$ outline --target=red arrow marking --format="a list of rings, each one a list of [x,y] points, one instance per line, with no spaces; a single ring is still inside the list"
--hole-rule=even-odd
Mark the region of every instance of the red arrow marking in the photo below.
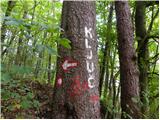
[[[71,60],[67,59],[65,59],[62,65],[62,67],[65,73],[66,72],[71,68],[75,68],[74,67],[78,66],[78,62],[76,61]]]

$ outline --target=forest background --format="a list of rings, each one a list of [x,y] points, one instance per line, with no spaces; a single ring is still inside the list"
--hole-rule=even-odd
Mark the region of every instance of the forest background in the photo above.
[[[60,57],[57,49],[59,45],[67,49],[71,49],[71,42],[69,39],[60,37],[63,30],[61,27],[62,3],[61,1],[47,0],[20,0],[12,1],[2,0],[1,3],[1,118],[51,118],[53,109],[52,105],[53,97],[53,91],[56,79],[57,64],[57,58]],[[141,79],[143,79],[143,86],[141,83],[141,100],[138,98],[132,98],[133,101],[141,106],[142,118],[159,118],[159,67],[158,63],[159,57],[159,1],[147,1],[143,2],[133,1],[128,1],[130,8],[134,34],[134,47],[137,57],[136,56],[138,66],[141,73],[144,73]],[[117,21],[114,1],[96,1],[96,26],[98,45],[98,52],[97,50],[100,73],[100,81],[99,79],[101,111],[102,118],[121,118],[121,98],[120,69],[117,34]],[[133,118],[127,114],[126,114],[127,118]],[[137,17],[138,13],[142,17]],[[142,62],[138,62],[139,58]],[[142,42],[138,41],[142,40]]]

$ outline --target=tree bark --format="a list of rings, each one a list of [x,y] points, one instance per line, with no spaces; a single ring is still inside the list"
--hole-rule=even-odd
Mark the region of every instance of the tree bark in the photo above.
[[[112,75],[116,72],[114,70],[115,66],[114,68],[116,58],[117,48],[116,50],[116,46],[115,44],[115,49],[113,53],[113,56],[111,64],[111,74],[110,79],[112,82],[112,87],[113,93],[112,98],[113,110],[117,109],[116,108],[116,79],[119,73],[118,71],[115,75]],[[115,118],[115,112],[112,112],[112,117],[110,118]]]
[[[91,1],[63,1],[62,19],[61,26],[63,30],[63,35],[61,36],[68,38],[71,42],[71,50],[58,45],[58,53],[60,56],[57,61],[57,72],[54,92],[53,111],[53,118],[89,118],[100,118],[100,112],[99,89],[99,70],[98,65],[97,46],[96,25],[96,21],[95,2]]]
[[[5,13],[5,17],[11,16],[9,15],[11,14],[13,7],[14,9],[14,7],[16,3],[16,1],[10,1],[12,0],[8,1],[8,5],[7,9]],[[1,44],[5,43],[4,42],[6,31],[6,27],[5,20],[2,24],[1,31]],[[3,44],[1,47],[1,55],[3,51]]]
[[[149,58],[148,51],[148,40],[149,39],[145,38],[146,34],[146,28],[145,23],[146,25],[145,16],[145,2],[143,1],[136,1],[136,9],[135,20],[136,36],[138,43],[138,64],[140,72],[139,81],[140,79],[140,97],[143,104],[141,110],[141,111],[144,116],[144,118],[147,117],[148,111],[148,104],[149,104],[147,99],[148,93],[147,95],[148,87],[148,74],[147,76],[148,68],[148,56]]]
[[[128,3],[127,1],[116,1],[115,4],[116,13],[117,23],[118,42],[118,46],[120,63],[120,73],[121,91],[121,98],[122,118],[140,118],[140,112],[138,104],[132,99],[138,99],[139,97],[139,76],[138,67],[136,61],[136,55],[135,51],[133,47],[133,31],[132,27],[131,16]]]
[[[49,55],[48,58],[49,56],[48,61],[48,84],[52,83],[51,82],[51,62],[52,58],[50,53]]]

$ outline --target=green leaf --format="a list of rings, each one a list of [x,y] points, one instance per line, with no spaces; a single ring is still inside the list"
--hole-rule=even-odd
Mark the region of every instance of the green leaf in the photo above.
[[[58,39],[58,43],[64,47],[70,49],[71,49],[71,44],[70,46],[71,41],[67,39],[63,38],[59,40]]]
[[[40,105],[39,101],[35,100],[33,102],[33,106],[36,108],[38,108]]]
[[[36,49],[39,53],[40,52],[44,51],[45,47],[46,46],[38,44],[37,46],[36,44]]]
[[[10,98],[11,92],[7,90],[4,90],[4,91],[1,96],[2,98],[2,100],[8,100]]]
[[[6,21],[5,24],[8,25],[19,26],[20,25],[19,22],[15,21]]]
[[[42,30],[48,29],[48,25],[41,23],[39,23],[39,26],[41,27],[41,31]]]
[[[18,99],[20,98],[20,95],[17,93],[13,93],[15,92],[11,93],[11,97]]]
[[[29,92],[28,91],[27,97],[28,99],[32,99],[34,97],[33,93]]]
[[[56,50],[50,47],[51,46],[46,46],[48,53],[54,55],[58,55]]]
[[[31,101],[24,100],[20,103],[22,108],[25,109],[31,108]]]
[[[13,65],[11,70],[13,74],[28,74],[32,72],[32,69],[30,67],[26,66],[21,66]]]
[[[8,73],[2,73],[1,76],[1,80],[2,84],[6,84],[6,83],[10,82],[11,78],[10,74]]]

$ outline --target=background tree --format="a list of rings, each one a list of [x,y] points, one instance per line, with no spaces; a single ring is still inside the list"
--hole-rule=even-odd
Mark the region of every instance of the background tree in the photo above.
[[[3,56],[6,50],[3,50],[4,43],[5,37],[5,35],[7,31],[6,32],[6,27],[5,20],[4,20],[1,27],[1,32],[2,30],[1,35],[1,46],[2,44],[1,49],[1,55]],[[8,4],[7,9],[5,13],[5,17],[9,17],[11,14],[12,10],[14,7],[16,3],[16,1],[8,1],[7,6]]]
[[[153,6],[156,5],[156,2],[147,2],[137,1],[136,4],[135,25],[136,31],[136,38],[138,42],[138,58],[138,62],[140,73],[139,79],[140,81],[140,95],[142,103],[141,108],[142,106],[142,113],[144,118],[148,118],[147,117],[149,113],[149,103],[148,96],[149,92],[148,88],[149,84],[148,77],[148,73],[150,68],[149,67],[149,51],[150,53],[148,46],[149,41],[151,33],[151,31],[153,27],[153,22],[158,14],[158,10],[157,12],[156,10],[154,14]],[[149,6],[153,9],[152,10],[151,20],[147,30],[146,29],[146,15],[145,17],[146,11],[146,7]],[[153,35],[152,37],[157,37]]]
[[[136,8],[135,21],[136,35],[138,42],[138,62],[140,73],[139,79],[140,81],[140,92],[141,100],[143,104],[142,109],[142,113],[145,115],[147,115],[148,109],[148,101],[145,99],[147,99],[148,81],[148,76],[147,74],[149,65],[148,64],[148,39],[146,39],[146,28],[145,11],[145,2],[140,1],[136,1]]]
[[[122,114],[122,118],[140,118],[140,110],[138,104],[132,99],[138,99],[139,97],[139,77],[138,68],[136,60],[136,55],[135,51],[133,47],[133,39],[134,41],[133,34],[134,34],[133,31],[132,27],[131,16],[128,3],[127,1],[116,1],[115,4],[116,14],[117,20],[117,24],[118,42],[119,55],[120,63],[120,72],[121,90],[121,102]]]

